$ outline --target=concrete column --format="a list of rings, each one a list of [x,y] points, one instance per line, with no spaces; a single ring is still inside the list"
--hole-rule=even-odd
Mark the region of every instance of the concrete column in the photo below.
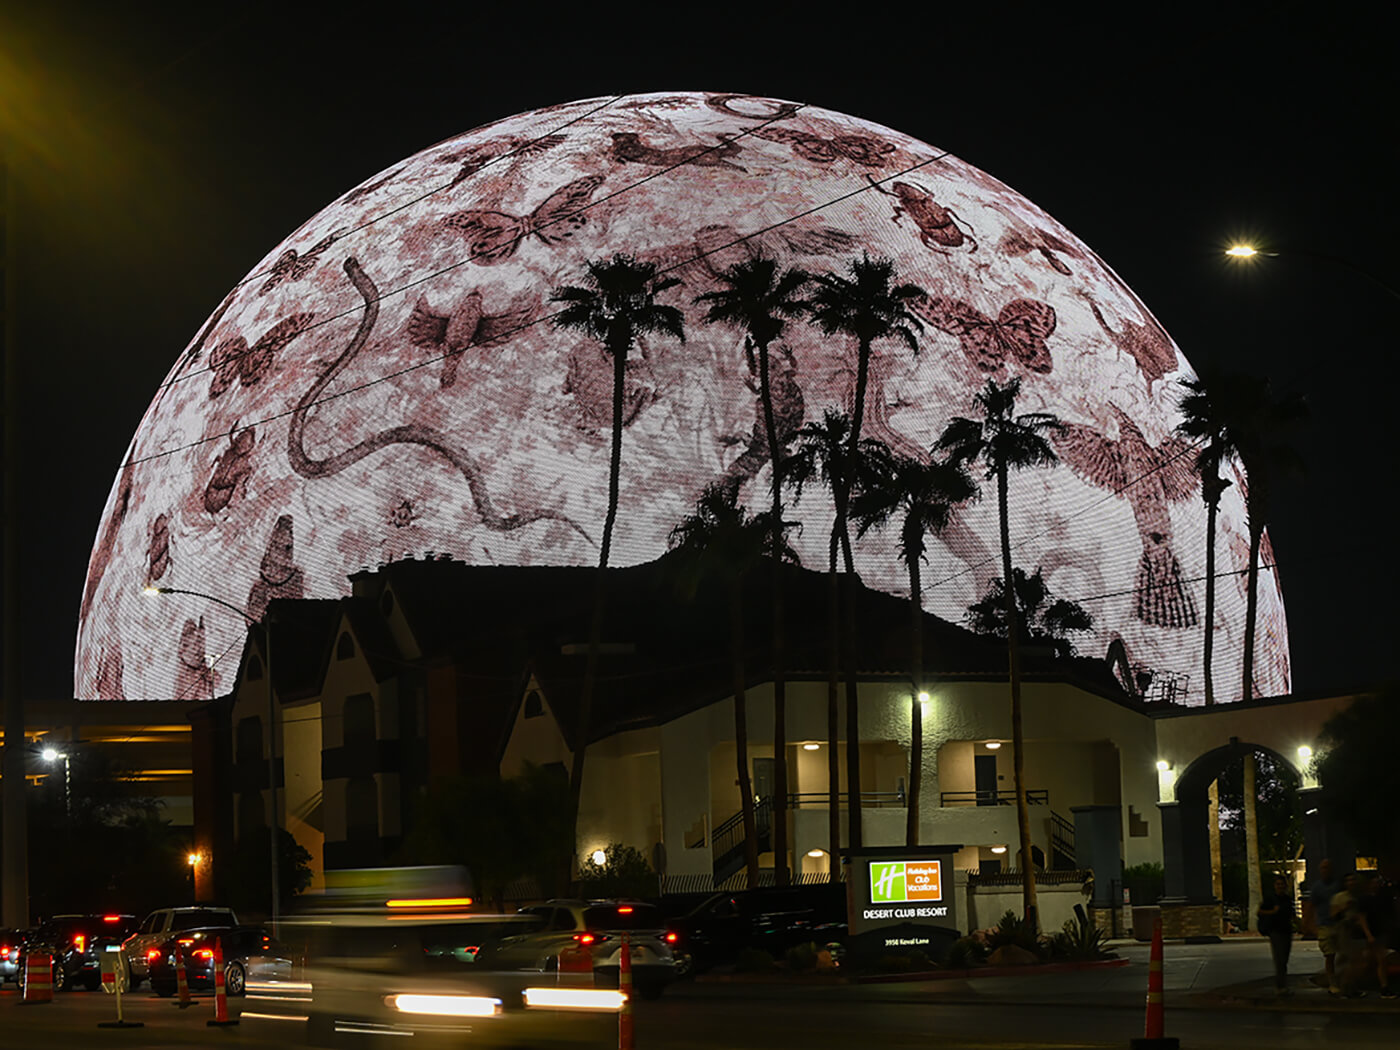
[[[1243,802],[1246,830],[1246,855],[1248,898],[1245,922],[1250,928],[1254,925],[1253,918],[1262,900],[1262,895],[1258,835],[1258,822],[1256,810],[1257,788],[1257,765],[1255,752],[1251,751],[1245,754],[1243,762]]]
[[[1159,813],[1162,819],[1165,892],[1164,899],[1204,903],[1217,900],[1212,889],[1208,820],[1208,802],[1203,798],[1197,801],[1178,801],[1174,803],[1159,803]]]
[[[1212,892],[1218,899],[1223,893],[1219,813],[1219,787],[1218,779],[1212,781],[1208,793],[1208,813],[1212,878]]]

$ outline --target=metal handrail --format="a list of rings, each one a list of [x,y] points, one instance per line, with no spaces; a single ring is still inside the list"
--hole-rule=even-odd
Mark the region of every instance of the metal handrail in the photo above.
[[[1016,795],[1014,790],[995,790],[950,791],[940,792],[940,807],[961,805],[1016,805]],[[1048,789],[1031,789],[1026,791],[1027,803],[1033,805],[1048,804]]]
[[[890,792],[859,792],[859,799],[863,809],[873,803],[873,809],[888,804],[900,807],[906,806],[907,800],[906,792],[902,789]],[[788,806],[793,809],[800,808],[804,805],[824,805],[829,803],[829,792],[804,792],[788,793]],[[838,803],[850,803],[850,792],[839,792]]]

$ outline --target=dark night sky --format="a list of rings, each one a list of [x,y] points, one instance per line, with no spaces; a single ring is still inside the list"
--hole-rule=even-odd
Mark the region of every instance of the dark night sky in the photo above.
[[[0,3],[0,127],[23,143],[18,297],[22,384],[24,682],[29,696],[69,696],[78,603],[100,512],[133,431],[162,377],[228,289],[292,229],[360,180],[429,144],[504,115],[574,98],[655,90],[739,91],[796,99],[881,122],[953,152],[1011,185],[1064,223],[1117,270],[1161,320],[1191,361],[1263,373],[1307,395],[1314,417],[1303,438],[1310,473],[1283,493],[1272,529],[1288,609],[1296,690],[1340,690],[1394,676],[1388,656],[1397,627],[1384,479],[1393,477],[1391,412],[1396,297],[1338,264],[1286,253],[1291,246],[1338,257],[1397,287],[1394,128],[1372,114],[1390,114],[1398,94],[1390,34],[1364,21],[1319,20],[1291,5],[1245,14],[1141,23],[1107,16],[1019,15],[1004,5],[952,19],[930,5],[868,4],[812,25],[809,5],[498,5],[487,15],[473,5],[388,5],[373,19],[349,5],[233,4],[217,19],[198,6]],[[1219,249],[1243,233],[1276,245],[1286,254],[1246,272],[1225,267]]]

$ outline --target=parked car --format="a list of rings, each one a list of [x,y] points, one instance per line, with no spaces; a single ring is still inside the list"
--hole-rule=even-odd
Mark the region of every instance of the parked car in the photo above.
[[[53,956],[52,986],[55,992],[81,986],[91,991],[101,987],[100,953],[110,946],[119,946],[135,928],[135,916],[108,913],[97,915],[63,915],[53,916],[28,933],[22,946],[23,952],[46,950]],[[19,969],[18,980],[23,985],[23,955],[17,961]]]
[[[602,1047],[617,1044],[618,994],[583,983],[572,986],[525,971],[503,972],[483,969],[478,949],[483,942],[512,928],[538,926],[533,919],[463,913],[404,912],[374,914],[365,910],[341,913],[317,912],[313,919],[286,919],[280,927],[283,939],[308,961],[295,981],[249,979],[241,1020],[244,1033],[276,1045],[303,1041],[314,1046],[367,1046],[377,1036],[409,1036],[413,1046],[496,1048],[583,1046]],[[384,1038],[386,1044],[399,1044],[403,1040]]]
[[[147,952],[160,947],[172,934],[187,930],[209,927],[235,927],[239,925],[236,914],[231,908],[206,906],[162,908],[149,914],[142,922],[138,930],[121,945],[128,969],[130,987],[134,989],[148,977]]]
[[[742,950],[755,947],[779,958],[792,946],[811,942],[821,945],[847,940],[844,892],[839,886],[834,893],[825,886],[796,889],[766,889],[713,894],[683,916],[668,920],[666,929],[677,935],[677,942],[683,954],[681,970],[699,972],[734,961]]]
[[[484,945],[477,962],[488,969],[551,971],[557,970],[561,951],[584,946],[591,952],[594,980],[609,986],[617,986],[623,934],[629,939],[634,990],[644,998],[657,998],[677,975],[673,947],[679,936],[666,930],[662,914],[656,906],[637,900],[556,900],[523,909],[517,914],[533,923],[534,928]]]
[[[191,990],[213,990],[215,942],[218,941],[223,955],[226,993],[231,996],[243,996],[248,979],[271,980],[292,980],[296,961],[288,948],[272,938],[268,930],[260,926],[236,927],[216,927],[187,930],[171,936],[157,947],[148,949],[146,955],[148,974],[152,991],[161,996],[173,996],[178,989],[175,955],[177,950],[183,951],[187,981]]]
[[[21,946],[24,939],[23,931],[8,929],[0,929],[0,985],[7,981],[12,981],[18,984],[20,979]]]

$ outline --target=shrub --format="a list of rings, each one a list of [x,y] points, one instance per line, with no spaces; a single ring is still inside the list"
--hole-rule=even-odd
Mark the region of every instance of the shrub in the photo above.
[[[785,954],[785,961],[788,969],[794,972],[806,972],[815,970],[817,966],[817,957],[818,949],[814,942],[808,942],[790,947]]]
[[[1016,916],[1014,912],[1008,910],[1002,917],[997,926],[988,931],[986,942],[987,948],[991,951],[1006,945],[1013,945],[1037,955],[1042,953],[1038,933],[1033,923]]]
[[[926,971],[933,969],[933,964],[927,954],[917,948],[906,954],[894,954],[883,956],[880,961],[879,971],[889,973],[905,973]]]
[[[770,954],[760,949],[749,947],[741,950],[736,957],[734,965],[734,971],[740,973],[752,973],[767,972],[775,969],[776,963]]]
[[[982,941],[973,936],[967,936],[955,941],[950,947],[945,963],[949,968],[958,969],[969,969],[985,961],[988,954],[986,946]]]
[[[1163,895],[1165,881],[1163,864],[1150,862],[1126,867],[1123,870],[1122,882],[1124,887],[1129,890],[1132,902],[1138,905],[1152,905]]]
[[[1066,920],[1061,932],[1055,935],[1051,942],[1053,953],[1058,957],[1071,960],[1087,960],[1108,958],[1113,956],[1103,947],[1104,931],[1090,922],[1080,910],[1075,919]]]

